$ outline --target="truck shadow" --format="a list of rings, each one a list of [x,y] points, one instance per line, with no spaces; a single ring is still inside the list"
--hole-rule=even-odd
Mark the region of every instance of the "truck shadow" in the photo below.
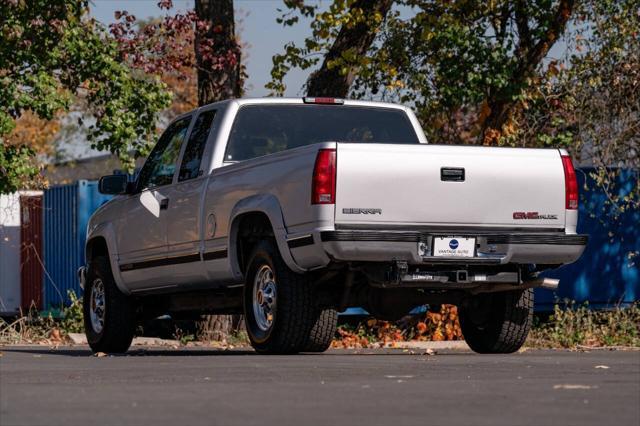
[[[213,356],[246,355],[259,355],[251,349],[226,350],[218,349],[158,349],[154,348],[148,349],[133,349],[123,354],[114,354],[96,355],[88,348],[60,348],[56,349],[46,348],[14,348],[0,348],[0,351],[7,353],[27,353],[35,355],[52,355],[72,357],[116,357],[120,358],[129,357],[152,356],[178,356],[182,357],[195,356]]]
[[[42,356],[47,355],[70,357],[122,358],[131,357],[194,357],[217,356],[253,356],[276,357],[280,356],[289,357],[297,355],[263,355],[256,352],[252,348],[222,349],[182,348],[176,349],[148,348],[135,348],[124,354],[107,354],[99,356],[93,353],[88,347],[58,348],[6,347],[0,347],[0,352],[11,353],[23,353]],[[339,356],[428,356],[422,351],[405,351],[397,349],[331,349],[323,353],[301,353],[296,356],[314,357],[321,356],[326,357]],[[451,350],[446,350],[433,354],[438,356],[469,355],[471,351]]]

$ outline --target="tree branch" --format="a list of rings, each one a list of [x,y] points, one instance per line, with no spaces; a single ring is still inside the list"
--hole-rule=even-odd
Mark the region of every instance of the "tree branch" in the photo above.
[[[307,81],[307,95],[312,96],[323,96],[346,97],[356,76],[356,68],[351,66],[346,74],[341,73],[340,67],[328,67],[331,62],[342,57],[343,52],[353,49],[357,57],[364,56],[375,38],[377,28],[372,28],[370,22],[361,22],[352,27],[343,26],[330,49],[326,54],[321,68],[312,74]],[[392,0],[356,0],[351,7],[351,10],[361,9],[365,17],[379,12],[385,18],[393,2]]]
[[[557,40],[564,32],[567,23],[573,12],[575,0],[560,0],[558,7],[544,35],[535,43],[531,38],[531,34],[529,30],[528,21],[523,4],[520,0],[516,6],[516,18],[520,39],[519,46],[515,54],[519,55],[518,63],[512,75],[510,87],[522,87],[531,76]],[[517,102],[513,100],[509,93],[502,93],[498,92],[487,99],[491,112],[484,123],[483,133],[486,140],[489,130],[499,130],[506,123],[516,107]]]

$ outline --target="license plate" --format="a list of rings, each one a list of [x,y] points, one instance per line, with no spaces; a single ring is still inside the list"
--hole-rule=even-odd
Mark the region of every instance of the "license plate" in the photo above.
[[[433,242],[433,256],[440,257],[474,257],[475,249],[475,238],[469,237],[434,237]]]

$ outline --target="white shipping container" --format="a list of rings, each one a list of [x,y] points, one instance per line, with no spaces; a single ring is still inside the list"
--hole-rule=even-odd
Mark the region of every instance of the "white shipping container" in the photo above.
[[[18,313],[21,305],[20,260],[20,193],[13,193],[15,194],[0,195],[0,315],[10,315]]]

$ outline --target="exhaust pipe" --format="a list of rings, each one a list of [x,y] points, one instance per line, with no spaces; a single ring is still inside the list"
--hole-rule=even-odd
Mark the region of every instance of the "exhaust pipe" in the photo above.
[[[524,281],[521,285],[513,284],[499,283],[482,285],[470,291],[473,294],[499,292],[513,290],[519,290],[531,288],[543,288],[549,290],[557,290],[560,280],[551,278],[538,278],[532,280]]]
[[[543,278],[541,283],[540,283],[539,287],[550,290],[557,290],[560,280],[558,279],[547,278]]]
[[[535,278],[537,279],[523,281],[523,283],[517,288],[542,288],[550,290],[557,290],[560,280],[551,278]]]

